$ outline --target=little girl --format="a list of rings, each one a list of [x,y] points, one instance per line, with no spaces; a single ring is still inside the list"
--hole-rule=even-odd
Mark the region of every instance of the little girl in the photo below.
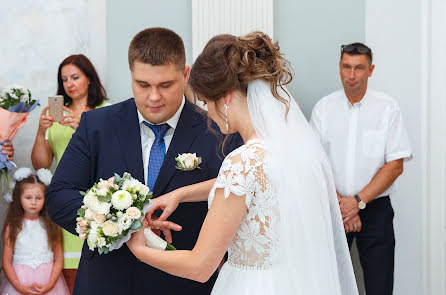
[[[16,183],[12,195],[12,200],[7,213],[3,231],[3,253],[2,259],[3,267],[6,277],[3,281],[0,288],[0,294],[51,294],[64,295],[69,293],[66,283],[61,275],[63,260],[61,229],[51,221],[44,206],[45,189],[51,180],[51,173],[45,169],[39,169],[34,176],[29,168],[20,168],[15,172]]]

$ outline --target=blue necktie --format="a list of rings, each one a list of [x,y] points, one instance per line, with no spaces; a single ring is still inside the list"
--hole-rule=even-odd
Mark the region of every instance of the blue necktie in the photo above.
[[[169,129],[169,125],[165,123],[158,125],[153,125],[149,123],[145,122],[143,123],[150,128],[154,132],[155,136],[155,140],[151,148],[149,160],[148,164],[147,185],[152,192],[161,167],[164,160],[166,148],[165,147],[164,136],[168,129]]]

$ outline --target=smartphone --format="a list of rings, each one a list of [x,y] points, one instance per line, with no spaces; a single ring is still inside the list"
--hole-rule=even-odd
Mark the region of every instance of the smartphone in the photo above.
[[[60,122],[62,118],[63,114],[63,108],[64,99],[62,95],[57,95],[55,96],[49,96],[48,99],[49,111],[49,115],[55,118],[56,122]]]

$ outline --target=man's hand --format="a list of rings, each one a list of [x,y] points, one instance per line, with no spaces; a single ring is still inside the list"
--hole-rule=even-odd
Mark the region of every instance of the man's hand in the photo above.
[[[6,159],[10,161],[12,161],[14,156],[14,148],[12,142],[8,141],[9,142],[5,142],[1,147],[1,150],[2,154],[6,155]]]
[[[182,227],[172,222],[166,220],[176,209],[180,201],[181,197],[179,190],[174,190],[174,191],[154,199],[152,199],[153,205],[150,211],[146,213],[145,217],[148,222],[149,227],[152,228],[155,233],[157,229],[162,230],[166,240],[168,243],[172,243],[172,236],[170,230],[181,231]],[[163,212],[159,218],[152,214],[157,210],[162,210]]]
[[[339,199],[339,203],[343,220],[344,224],[345,223],[352,219],[352,218],[359,213],[358,203],[354,197],[346,197]]]
[[[358,214],[356,214],[353,218],[344,224],[344,226],[346,233],[353,232],[360,232],[362,225],[362,223]]]
[[[148,223],[153,232],[159,236],[161,231],[163,232],[166,242],[171,243],[172,243],[172,236],[170,230],[179,231],[183,230],[181,226],[175,223],[169,221],[161,220],[154,215],[153,214],[150,218],[152,219],[148,219],[147,214],[145,219]]]

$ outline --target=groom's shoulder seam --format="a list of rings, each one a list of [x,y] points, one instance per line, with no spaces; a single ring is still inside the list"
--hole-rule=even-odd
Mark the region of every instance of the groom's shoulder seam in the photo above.
[[[106,106],[86,112],[85,114],[88,114],[88,117],[95,117],[100,116],[100,117],[105,115],[106,116],[110,114],[111,115],[114,113],[118,112],[124,108],[128,107],[130,103],[131,104],[134,104],[134,100],[135,99],[131,98],[108,106]]]

